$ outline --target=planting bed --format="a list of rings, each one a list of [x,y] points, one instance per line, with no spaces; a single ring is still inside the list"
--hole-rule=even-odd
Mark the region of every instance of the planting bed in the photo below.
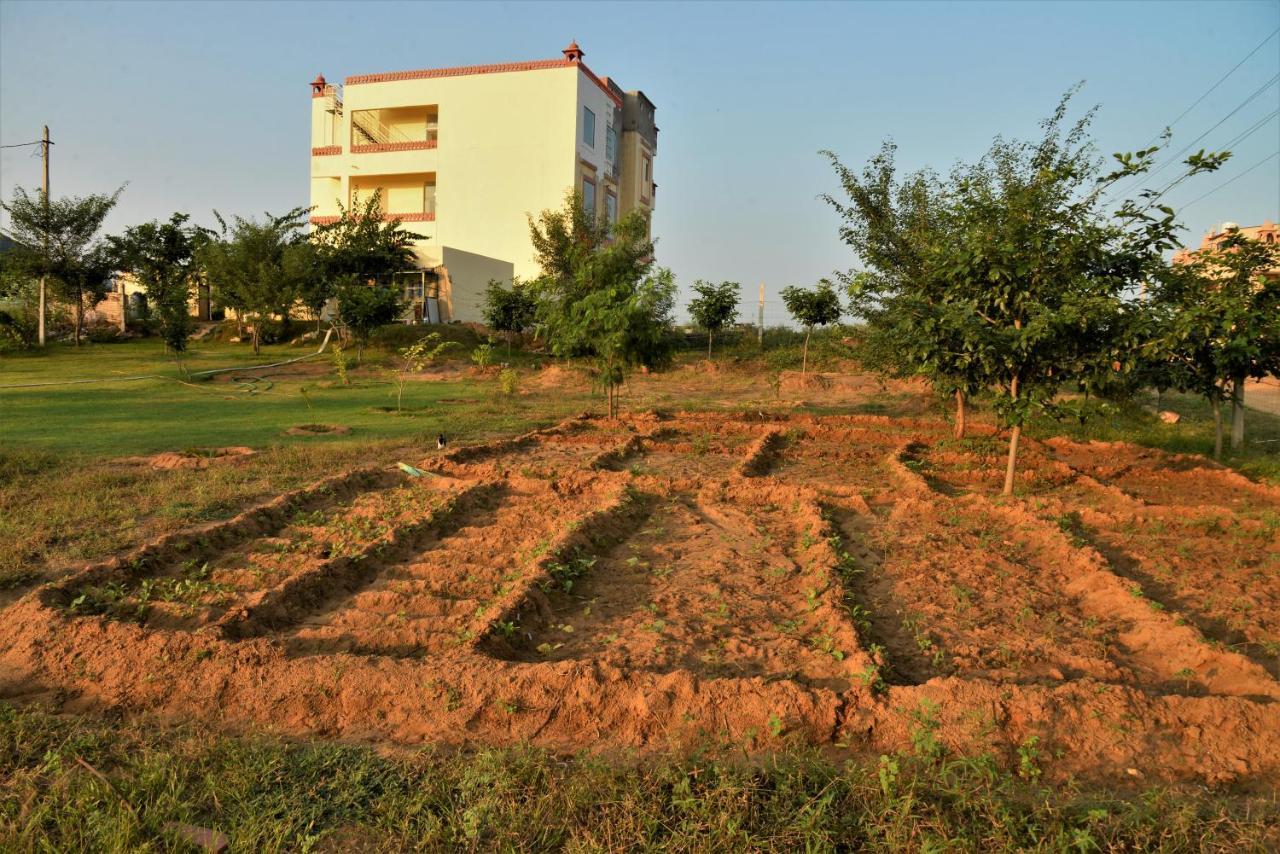
[[[956,442],[942,423],[871,416],[649,415],[613,422],[583,417],[512,439],[459,448],[417,462],[421,478],[396,470],[355,471],[45,585],[9,607],[0,622],[0,696],[41,698],[78,710],[120,709],[398,745],[531,742],[566,749],[730,743],[758,751],[792,738],[842,751],[909,749],[925,737],[960,752],[992,750],[1014,761],[1032,743],[1052,775],[1262,782],[1280,775],[1280,493],[1205,462],[1124,446],[1028,441],[1016,497],[1000,498],[1000,447],[986,436]]]

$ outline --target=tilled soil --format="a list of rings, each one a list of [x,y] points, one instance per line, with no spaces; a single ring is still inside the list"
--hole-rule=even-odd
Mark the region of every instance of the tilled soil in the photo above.
[[[853,751],[909,749],[925,734],[959,753],[992,750],[1012,761],[1032,737],[1051,777],[1266,782],[1280,774],[1280,492],[1203,461],[1128,446],[1028,441],[1016,498],[1000,498],[1000,447],[984,437],[956,442],[940,422],[871,416],[773,417],[682,413],[607,421],[581,417],[516,438],[461,448],[421,461],[422,478],[397,471],[358,471],[285,495],[232,519],[173,536],[31,592],[0,615],[0,695],[81,711],[120,710],[396,745],[534,742],[558,749],[660,748],[717,743],[764,751],[784,738]]]

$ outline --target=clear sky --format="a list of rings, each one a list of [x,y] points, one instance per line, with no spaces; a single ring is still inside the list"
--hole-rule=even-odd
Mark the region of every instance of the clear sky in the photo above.
[[[322,71],[330,81],[359,73],[557,57],[570,38],[578,40],[592,69],[652,98],[661,130],[655,176],[660,188],[654,225],[660,263],[672,267],[683,285],[697,278],[741,280],[752,298],[761,280],[770,290],[767,321],[782,322],[775,291],[786,284],[808,284],[853,260],[836,235],[837,220],[817,196],[839,188],[818,149],[834,149],[848,164],[861,165],[888,136],[898,142],[901,166],[938,168],[980,156],[996,133],[1030,137],[1065,89],[1084,80],[1079,106],[1100,105],[1094,134],[1103,153],[1141,148],[1280,25],[1280,2],[710,3],[212,3],[0,2],[0,145],[35,140],[46,122],[54,136],[52,186],[54,195],[110,191],[129,182],[109,230],[183,210],[212,225],[211,209],[251,216],[308,203],[310,80]],[[1195,147],[1221,147],[1280,107],[1280,82],[1239,106],[1280,72],[1280,40],[1277,35],[1174,127],[1174,151],[1241,107]],[[1185,209],[1188,243],[1223,219],[1249,224],[1280,217],[1280,156]],[[1274,116],[1235,148],[1236,156],[1221,172],[1192,180],[1169,195],[1179,208],[1280,150],[1280,117]],[[0,193],[9,198],[14,185],[39,188],[39,163],[30,148],[0,150]]]

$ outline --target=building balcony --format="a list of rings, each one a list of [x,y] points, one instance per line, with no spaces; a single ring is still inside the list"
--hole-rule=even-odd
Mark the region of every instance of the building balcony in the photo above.
[[[329,156],[341,154],[342,149],[340,145],[331,145],[327,146],[313,147],[311,151],[312,156]]]

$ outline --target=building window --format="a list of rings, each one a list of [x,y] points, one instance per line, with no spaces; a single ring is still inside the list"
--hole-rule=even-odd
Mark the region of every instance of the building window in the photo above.
[[[584,106],[583,123],[583,142],[594,149],[595,142],[595,115],[592,110]]]
[[[430,214],[434,215],[436,211],[436,185],[433,183],[424,183],[423,188],[423,203],[422,212],[426,214]]]
[[[617,162],[617,135],[614,127],[608,126],[606,133],[606,153],[605,151],[606,161],[610,164]]]
[[[617,222],[617,197],[611,192],[606,189],[605,202],[607,223],[611,226]]]
[[[643,166],[642,167],[642,181],[645,186],[644,189],[647,194],[649,184],[651,179],[650,170],[650,160],[646,157],[642,159]]]
[[[591,179],[583,178],[583,205],[585,210],[594,217],[596,213],[596,185]]]

